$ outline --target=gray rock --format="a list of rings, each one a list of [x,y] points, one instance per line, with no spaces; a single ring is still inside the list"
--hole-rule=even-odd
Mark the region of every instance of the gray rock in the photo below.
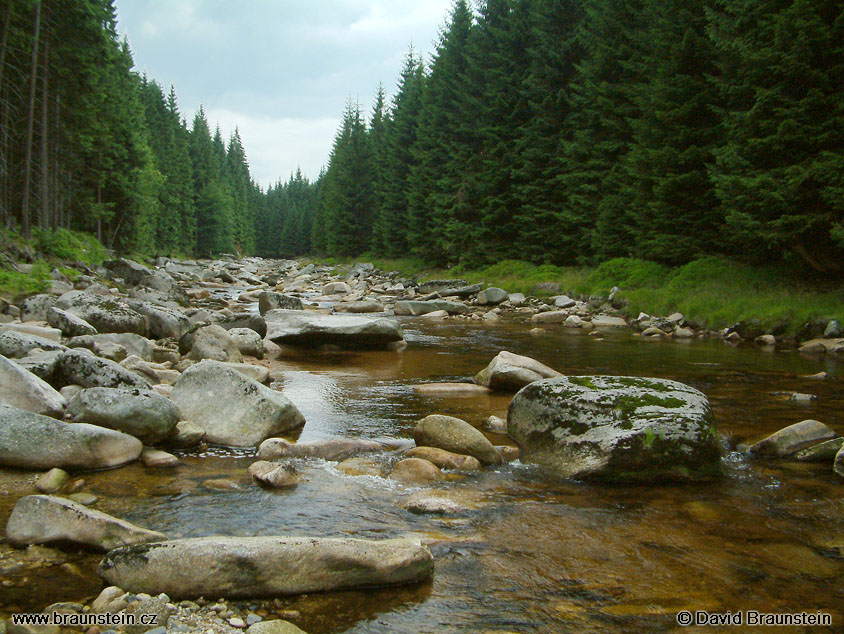
[[[298,310],[303,310],[304,308],[302,301],[299,298],[270,291],[263,291],[258,296],[260,314],[263,315],[271,310],[277,309]]]
[[[345,295],[351,292],[349,285],[344,282],[331,282],[322,287],[322,295]]]
[[[537,380],[562,376],[559,372],[529,357],[514,354],[507,351],[501,351],[490,363],[487,367],[478,373],[474,378],[475,383],[485,386],[497,391],[505,391],[516,392],[523,387]]]
[[[158,630],[158,634],[166,634],[166,626],[173,610],[169,597],[165,594],[159,594],[158,596],[144,597],[139,601],[132,604],[125,610],[126,614],[133,614],[138,616],[136,625],[127,625],[123,628],[127,634],[143,634],[147,632],[154,634]],[[148,619],[142,623],[141,615],[148,615]],[[159,627],[152,628],[153,623]]]
[[[27,356],[15,359],[15,362],[22,368],[33,374],[48,383],[53,384],[57,372],[59,359],[62,352],[57,350],[46,352],[30,352]]]
[[[45,381],[22,367],[15,362],[0,355],[0,402],[24,410],[48,416],[59,418],[63,416],[66,403],[64,397]]]
[[[237,346],[241,354],[244,355],[262,359],[264,355],[263,339],[254,330],[246,328],[233,328],[227,332]]]
[[[597,328],[618,328],[625,327],[628,325],[625,318],[607,315],[595,315],[591,320],[592,325]]]
[[[506,434],[507,432],[507,420],[494,415],[490,415],[484,424],[485,429],[493,433]]]
[[[425,580],[433,575],[433,556],[419,541],[411,539],[366,540],[344,538],[267,537],[207,537],[169,541],[146,545],[122,547],[107,554],[98,568],[98,574],[108,582],[133,592],[164,593],[173,598],[208,597],[224,596],[228,598],[289,595],[322,591],[413,583]]]
[[[6,540],[14,546],[60,542],[70,542],[108,551],[118,547],[164,540],[166,535],[136,526],[123,520],[92,509],[63,498],[45,495],[29,495],[21,498],[16,502],[6,526]]]
[[[437,311],[445,310],[450,315],[464,314],[469,311],[469,307],[462,303],[444,300],[430,300],[426,301],[414,300],[403,300],[395,303],[394,309],[395,315],[407,315],[418,316]]]
[[[297,486],[299,479],[296,469],[291,464],[274,462],[261,460],[254,463],[248,468],[248,472],[256,481],[265,486],[270,488],[287,489]]]
[[[149,447],[145,447],[142,452],[141,456],[141,460],[144,466],[154,468],[168,468],[177,466],[179,462],[178,458],[170,453]]]
[[[334,307],[335,312],[347,313],[377,313],[384,312],[385,309],[384,305],[379,302],[372,300],[367,300],[363,301],[355,301],[338,303]]]
[[[249,328],[255,331],[263,338],[267,336],[267,325],[264,316],[248,313],[236,313],[232,315],[222,315],[218,313],[215,318],[217,324],[227,330],[235,328]]]
[[[7,323],[2,326],[2,330],[17,332],[38,337],[58,343],[61,342],[62,334],[59,329],[47,326],[38,325],[38,322],[34,323]]]
[[[131,309],[124,303],[112,297],[107,297],[82,291],[71,291],[60,296],[56,302],[55,306],[75,315],[88,323],[101,333],[133,333],[145,336],[147,329],[147,323],[145,317]]]
[[[147,319],[149,336],[155,339],[171,338],[178,339],[190,329],[190,321],[184,313],[176,309],[144,302],[130,302],[126,303],[134,310],[141,314]]]
[[[554,306],[560,309],[563,309],[575,306],[576,301],[565,295],[561,295],[554,298]]]
[[[22,322],[33,321],[47,321],[47,311],[55,305],[57,299],[55,295],[51,294],[37,294],[24,299],[20,304],[20,318]]]
[[[421,299],[433,299],[436,297],[460,297],[464,298],[473,296],[482,291],[482,284],[471,284],[473,285],[468,285],[452,287],[443,287],[424,297]]]
[[[85,335],[92,335],[97,334],[97,330],[87,322],[79,317],[54,306],[49,309],[47,315],[47,322],[52,326],[59,329],[65,337],[71,337]]]
[[[805,420],[783,428],[748,448],[750,452],[759,456],[772,457],[785,457],[794,454],[803,449],[837,437],[837,433],[826,425],[816,420]]]
[[[263,384],[268,384],[270,381],[270,373],[269,368],[259,365],[244,363],[229,363],[227,362],[223,365],[238,372],[248,378]]]
[[[35,484],[37,490],[43,493],[51,494],[60,490],[70,477],[68,473],[62,469],[57,468],[53,468],[38,478]]]
[[[522,293],[512,293],[508,295],[508,301],[514,306],[523,306],[526,302],[526,296]]]
[[[844,438],[839,437],[831,440],[825,441],[802,450],[798,451],[795,457],[798,461],[809,462],[833,462],[838,452],[844,444]]]
[[[439,291],[451,288],[467,286],[469,285],[468,281],[463,279],[440,279],[436,280],[431,280],[420,283],[418,289],[420,293],[440,292]]]
[[[413,458],[419,458],[429,461],[441,469],[447,469],[467,471],[477,470],[481,468],[480,462],[472,456],[459,454],[435,447],[425,446],[418,446],[408,450],[404,455]]]
[[[191,359],[197,361],[208,359],[217,361],[242,362],[242,356],[236,342],[229,336],[228,331],[218,325],[207,325],[185,335],[179,340],[179,348],[181,353]]]
[[[826,326],[823,336],[825,338],[834,338],[841,337],[842,331],[840,324],[837,320],[830,320]]]
[[[630,377],[584,376],[546,379],[532,383],[518,392],[511,402],[508,413],[508,434],[519,444],[522,461],[540,464],[556,475],[569,478],[620,481],[658,482],[666,479],[689,480],[705,479],[720,474],[721,450],[708,401],[702,393],[682,383],[660,379]]]
[[[501,303],[508,299],[508,292],[498,287],[490,287],[478,293],[477,298],[477,303],[480,305],[496,305]]]
[[[469,509],[452,498],[447,492],[436,490],[422,490],[414,493],[407,498],[402,504],[405,509],[413,513],[420,514],[431,514],[450,515],[467,511]]]
[[[155,444],[170,436],[180,418],[179,409],[169,400],[153,391],[134,388],[116,388],[97,387],[82,390],[68,403],[68,413],[72,421],[88,423],[122,431],[138,438],[146,444]]]
[[[569,312],[562,310],[556,311],[548,311],[539,313],[532,315],[531,320],[532,323],[543,324],[565,323],[569,316]]]
[[[275,620],[256,622],[247,629],[246,634],[308,634],[290,622],[279,619],[273,619]]]
[[[255,446],[266,438],[297,429],[305,424],[304,418],[297,408],[283,395],[250,379],[218,362],[206,360],[187,369],[176,383],[170,398],[180,410],[184,418],[204,427],[208,442],[230,446]]]
[[[72,384],[84,387],[126,387],[147,388],[151,387],[147,380],[111,361],[80,350],[70,350],[59,355],[57,370],[61,386]]]
[[[389,475],[389,478],[409,484],[427,483],[442,480],[444,476],[439,468],[429,461],[424,459],[411,457],[401,460],[394,465]]]
[[[37,348],[43,351],[66,351],[67,347],[56,342],[45,338],[4,329],[0,329],[0,354],[10,359],[17,359],[26,356],[32,350]]]
[[[502,461],[500,454],[482,433],[463,420],[449,416],[439,415],[430,415],[420,420],[413,431],[413,436],[417,445],[435,447],[459,454],[473,456],[483,464],[498,464]]]
[[[304,457],[314,457],[332,461],[342,461],[354,456],[366,453],[382,451],[388,448],[380,442],[361,439],[332,439],[301,443],[293,443],[281,438],[269,438],[261,443],[258,453],[258,457],[264,460],[269,460],[279,458]]]
[[[120,366],[130,371],[143,377],[153,385],[162,383],[161,377],[159,376],[158,371],[145,361],[136,355],[131,355],[119,362]]]
[[[386,318],[376,318],[353,315],[334,315],[318,314],[306,311],[272,310],[265,315],[268,327],[267,338],[277,344],[286,345],[316,346],[327,344],[349,347],[380,347],[403,340],[403,330],[397,321]]]
[[[198,445],[205,438],[205,430],[200,426],[189,421],[178,421],[171,437],[167,439],[167,444],[179,448],[189,448]]]
[[[146,337],[131,333],[104,333],[91,336],[81,336],[72,338],[68,343],[69,348],[85,348],[91,350],[99,356],[103,356],[101,353],[105,344],[118,345],[124,348],[128,355],[135,355],[146,361],[152,361],[152,343]]]
[[[124,609],[128,604],[125,599],[128,595],[124,590],[115,586],[108,586],[102,590],[95,600],[90,604],[91,612],[95,614],[101,614],[105,613],[112,614]]]

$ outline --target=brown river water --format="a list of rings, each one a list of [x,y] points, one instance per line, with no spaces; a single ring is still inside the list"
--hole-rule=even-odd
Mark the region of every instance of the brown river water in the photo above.
[[[613,486],[544,480],[534,468],[516,463],[452,479],[442,484],[471,509],[450,517],[413,515],[397,504],[415,489],[379,477],[343,475],[332,462],[309,460],[297,464],[304,479],[294,491],[272,492],[251,484],[245,470],[254,459],[252,450],[209,449],[181,453],[182,465],[172,470],[152,470],[136,464],[110,471],[85,474],[85,489],[100,497],[94,507],[175,537],[214,535],[298,535],[379,538],[416,535],[429,542],[437,564],[432,582],[417,586],[283,598],[279,604],[302,613],[295,623],[310,633],[457,632],[652,633],[661,632],[841,632],[844,621],[844,481],[826,464],[754,461],[737,452],[726,453],[721,481],[694,485]],[[607,334],[603,340],[560,328],[530,334],[531,324],[506,321],[496,325],[406,320],[407,350],[355,352],[288,350],[270,363],[278,385],[308,419],[299,440],[333,437],[408,438],[417,419],[432,413],[452,414],[479,426],[491,413],[505,418],[510,396],[422,396],[412,391],[415,383],[469,379],[501,349],[531,356],[567,374],[604,374],[664,377],[685,382],[703,391],[711,400],[719,430],[736,443],[754,441],[784,426],[808,418],[820,419],[844,434],[844,369],[832,360],[807,358],[793,351],[765,352],[749,346],[733,347],[720,341],[643,341],[626,331]],[[61,566],[49,561],[22,567],[7,566],[1,576],[12,583],[0,588],[0,613],[42,609],[50,603],[95,596],[103,586],[92,573],[100,557],[70,550]],[[790,612],[826,612],[833,615],[833,627],[791,628],[678,627],[676,617],[679,610]],[[25,486],[0,499],[0,521],[5,521],[17,496],[30,492]],[[239,482],[240,490],[214,490],[202,482],[222,478]],[[809,403],[788,400],[791,392],[814,393],[818,399]],[[799,377],[823,370],[835,377],[823,382]],[[507,437],[487,434],[494,444],[507,444]],[[242,605],[277,609],[256,600]]]

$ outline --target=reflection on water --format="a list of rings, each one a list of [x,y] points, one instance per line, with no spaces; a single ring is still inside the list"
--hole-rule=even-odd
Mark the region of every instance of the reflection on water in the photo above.
[[[287,598],[284,605],[302,612],[300,626],[310,633],[457,632],[672,632],[677,610],[831,611],[840,629],[844,590],[844,484],[827,465],[753,462],[737,452],[727,455],[723,480],[703,485],[614,487],[541,479],[534,468],[517,463],[453,478],[442,485],[465,504],[466,511],[447,517],[413,515],[400,506],[412,489],[373,476],[349,476],[319,459],[297,461],[303,480],[294,491],[273,492],[256,487],[245,473],[255,451],[211,448],[201,454],[186,452],[175,470],[155,471],[136,464],[117,470],[85,475],[87,489],[101,497],[96,507],[176,537],[219,534],[352,536],[372,538],[417,535],[428,542],[437,559],[434,581],[423,586]],[[404,352],[284,350],[271,367],[280,388],[307,417],[300,441],[330,437],[409,438],[416,420],[430,413],[453,414],[479,426],[490,414],[505,416],[510,396],[438,396],[417,394],[412,386],[422,382],[468,380],[502,348],[533,357],[567,374],[624,374],[670,378],[689,383],[709,395],[720,428],[733,442],[751,441],[801,419],[816,418],[844,433],[842,381],[813,381],[798,377],[825,369],[837,377],[842,371],[833,360],[804,358],[793,352],[764,353],[747,347],[733,348],[718,341],[667,342],[635,341],[627,332],[607,333],[602,340],[552,327],[537,334],[526,324],[478,325],[405,321],[408,347]],[[30,571],[32,595],[2,587],[2,605],[32,608],[97,592],[89,577],[97,557],[79,554],[76,566],[87,587],[66,575],[64,588]],[[806,405],[780,396],[805,391],[819,397]],[[387,468],[399,455],[387,453],[374,458]],[[495,445],[508,442],[504,436],[487,434]],[[12,502],[7,495],[0,509],[6,517]],[[813,627],[811,632],[840,631]]]

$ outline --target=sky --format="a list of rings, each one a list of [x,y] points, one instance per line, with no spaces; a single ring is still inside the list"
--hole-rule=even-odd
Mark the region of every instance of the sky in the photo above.
[[[369,114],[380,81],[391,99],[410,44],[429,61],[439,32],[451,10],[452,0],[207,0],[116,0],[119,33],[129,39],[137,70],[158,81],[167,93],[171,84],[175,87],[181,109],[189,124],[201,104],[213,129],[218,122],[226,140],[237,126],[254,179],[265,187],[290,177],[299,167],[313,181],[327,161],[346,103],[351,97]]]

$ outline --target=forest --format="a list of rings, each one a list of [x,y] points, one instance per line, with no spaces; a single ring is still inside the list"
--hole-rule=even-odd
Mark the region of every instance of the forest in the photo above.
[[[438,37],[435,53],[426,61],[410,48],[391,100],[380,86],[370,111],[350,100],[325,168],[313,183],[301,171],[264,189],[251,178],[246,153],[237,131],[226,140],[199,109],[189,123],[180,111],[176,94],[134,71],[130,46],[118,38],[113,0],[17,0],[6,4],[0,16],[0,222],[25,234],[67,228],[91,232],[117,251],[153,255],[208,255],[227,252],[278,258],[301,255],[419,257],[438,265],[482,266],[508,259],[555,265],[587,265],[627,256],[677,266],[714,253],[749,263],[783,263],[805,272],[831,274],[841,270],[844,247],[844,4],[830,0],[487,0],[477,6],[457,0]]]

